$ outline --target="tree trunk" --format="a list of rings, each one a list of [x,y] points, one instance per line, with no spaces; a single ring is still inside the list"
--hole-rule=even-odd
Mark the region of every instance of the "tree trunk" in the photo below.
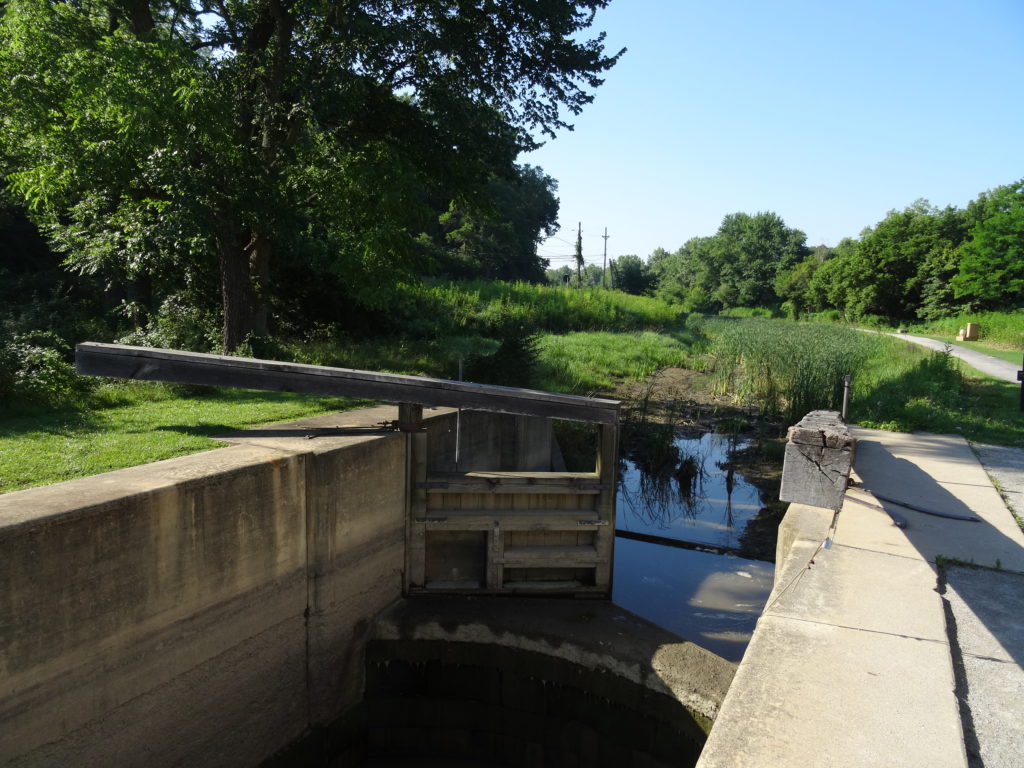
[[[221,280],[223,317],[223,352],[232,353],[242,344],[253,329],[254,301],[253,287],[250,272],[250,263],[243,234],[234,229],[218,233],[217,242]]]
[[[269,266],[272,247],[272,241],[264,235],[253,235],[244,229],[223,228],[217,237],[217,242],[221,279],[223,314],[223,349],[225,353],[232,353],[243,343],[250,334],[266,335],[268,331],[268,292]]]

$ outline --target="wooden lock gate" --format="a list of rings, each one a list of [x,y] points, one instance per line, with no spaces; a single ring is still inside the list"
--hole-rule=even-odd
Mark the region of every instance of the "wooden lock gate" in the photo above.
[[[82,343],[76,347],[76,370],[86,375],[372,399],[399,404],[397,426],[406,438],[406,557],[403,588],[408,595],[435,593],[573,595],[610,598],[611,592],[619,406],[617,401],[421,377],[112,344]],[[573,420],[597,424],[598,442],[594,471],[578,473],[545,471],[428,472],[428,436],[423,426],[423,406],[456,408],[522,416]]]

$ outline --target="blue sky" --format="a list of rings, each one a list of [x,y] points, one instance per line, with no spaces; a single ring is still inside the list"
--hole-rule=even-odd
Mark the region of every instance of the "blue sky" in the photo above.
[[[936,205],[962,207],[983,191],[1024,177],[1024,0],[914,0],[778,1],[615,0],[597,16],[595,29],[607,31],[608,50],[629,49],[569,131],[520,160],[541,167],[559,182],[561,231],[539,249],[556,267],[570,262],[578,222],[582,222],[585,258],[599,265],[607,226],[609,258],[630,253],[646,258],[657,246],[673,251],[691,237],[713,235],[726,213],[772,211],[808,235],[808,244],[834,244],[923,197]]]

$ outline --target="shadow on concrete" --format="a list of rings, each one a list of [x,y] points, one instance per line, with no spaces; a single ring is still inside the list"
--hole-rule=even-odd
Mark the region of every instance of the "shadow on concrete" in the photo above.
[[[915,463],[895,456],[882,445],[875,443],[858,444],[858,455],[867,450],[872,451],[872,463],[858,463],[858,473],[862,482],[857,489],[900,501],[905,501],[912,506],[944,514],[965,517],[975,517],[975,512],[962,501],[947,490]],[[879,499],[879,504],[889,511],[902,516],[914,510],[902,505]],[[913,544],[915,526],[909,525],[905,532]],[[921,553],[933,560],[935,553],[928,553],[919,549]],[[969,525],[985,524],[963,522]],[[866,464],[862,471],[861,464]]]
[[[1024,574],[953,566],[943,569],[940,587],[950,628],[957,696],[960,702],[970,768],[1011,768],[1020,764],[1020,744],[1024,742],[1024,725],[1019,716],[1019,703],[1024,695]]]
[[[997,518],[1010,530],[1016,530],[1009,512],[993,487],[980,481],[983,476],[977,461],[964,442],[962,456],[949,456],[950,439],[938,440],[922,434],[913,451],[925,463],[929,458],[942,459],[942,468],[954,470],[952,476],[940,482],[914,461],[897,457],[884,444],[868,439],[858,441],[856,471],[861,480],[861,488],[897,501],[905,501],[915,507],[958,516],[976,516],[981,520],[973,522],[928,515],[888,501],[877,502],[884,508],[905,518],[908,524],[905,530],[894,528],[876,531],[874,535],[882,537],[880,549],[898,554],[908,544],[931,563],[953,560],[975,565],[1024,572],[1024,547],[992,522]],[[958,489],[959,496],[947,489],[947,485]]]
[[[1024,573],[967,567],[958,565],[944,568],[943,584],[955,590],[956,596],[969,611],[969,615],[960,611],[959,624],[965,623],[963,616],[967,616],[974,626],[960,639],[965,652],[981,658],[996,659],[1011,659],[1020,667],[1024,667]]]

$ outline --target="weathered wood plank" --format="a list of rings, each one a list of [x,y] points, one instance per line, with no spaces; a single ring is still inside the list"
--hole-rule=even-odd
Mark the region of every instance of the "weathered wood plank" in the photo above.
[[[498,521],[504,534],[508,534],[522,531],[559,532],[569,532],[568,526],[572,525],[572,530],[595,531],[599,528],[590,521],[562,523],[551,521],[518,520],[513,518],[503,518]],[[448,518],[441,516],[427,515],[422,521],[422,525],[428,530],[464,530],[483,531],[487,532],[492,530],[495,522],[493,517],[478,517]],[[588,540],[581,540],[581,543],[592,543]]]
[[[595,473],[532,473],[510,472],[472,472],[468,473],[447,473],[430,475],[423,485],[428,494],[445,493],[490,494],[556,494],[565,495],[585,494],[596,495],[608,489]]]
[[[502,554],[504,550],[504,545],[505,534],[500,523],[495,520],[487,532],[487,539],[488,553],[486,567],[486,588],[490,590],[498,590],[501,586],[503,575]]]
[[[556,594],[569,593],[584,597],[588,595],[601,596],[607,591],[602,587],[585,586],[580,580],[566,580],[564,581],[506,581],[503,586],[503,592],[510,593],[551,593]]]
[[[811,411],[797,424],[789,429],[784,458],[784,466],[779,496],[780,500],[837,510],[842,505],[854,459],[856,442],[837,411]]]
[[[570,567],[595,566],[603,561],[595,547],[530,546],[517,546],[515,547],[505,547],[502,557],[502,563],[506,568],[513,567]]]
[[[541,416],[604,424],[618,424],[620,403],[616,401],[523,389],[376,372],[122,345],[86,342],[76,346],[76,366],[78,374],[274,391],[298,392],[317,395],[350,397],[434,407],[443,406],[529,416]]]
[[[599,448],[597,458],[596,471],[604,488],[594,501],[596,517],[608,523],[608,527],[598,531],[596,544],[597,550],[601,556],[600,563],[595,572],[595,585],[607,588],[610,592],[612,587],[615,516],[616,488],[616,475],[618,464],[618,429],[609,425],[601,425],[598,429]]]

